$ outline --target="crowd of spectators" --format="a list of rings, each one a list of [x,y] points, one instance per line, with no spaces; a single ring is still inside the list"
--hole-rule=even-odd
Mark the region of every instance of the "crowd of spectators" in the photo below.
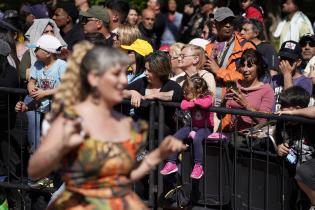
[[[146,8],[140,11],[125,0],[108,0],[102,5],[90,5],[88,0],[63,1],[59,0],[55,5],[25,3],[17,10],[8,9],[0,13],[0,86],[27,89],[28,95],[24,98],[10,97],[10,104],[5,94],[0,93],[1,138],[6,138],[8,130],[13,128],[16,112],[25,112],[27,117],[27,135],[30,156],[35,154],[44,130],[45,118],[50,120],[55,99],[61,106],[67,106],[62,99],[55,95],[64,78],[72,77],[65,73],[70,64],[69,58],[78,44],[87,41],[95,47],[106,47],[110,49],[119,49],[129,61],[125,68],[128,80],[122,96],[131,101],[131,106],[127,108],[126,113],[136,119],[149,120],[150,112],[145,103],[151,100],[179,102],[182,110],[180,114],[171,108],[165,111],[165,131],[181,140],[189,138],[193,139],[195,158],[191,178],[200,179],[204,174],[202,158],[202,139],[228,138],[231,131],[236,128],[240,131],[267,121],[263,119],[242,116],[220,115],[204,111],[211,106],[260,112],[299,115],[314,118],[315,51],[315,41],[314,30],[310,20],[301,10],[300,0],[283,0],[281,5],[282,11],[286,16],[278,24],[274,32],[269,33],[266,27],[264,13],[255,0],[240,0],[240,6],[244,14],[237,16],[229,7],[219,6],[217,0],[193,0],[185,6],[183,12],[177,11],[177,0],[148,0]],[[315,209],[314,163],[313,154],[315,146],[314,137],[305,131],[303,144],[310,155],[304,158],[302,163],[297,166],[296,179],[299,186],[307,195],[310,201],[310,209]],[[280,157],[286,157],[297,151],[301,140],[291,133],[290,142],[282,135],[281,126],[277,125],[276,152]],[[167,176],[177,171],[177,153],[168,158],[160,173]],[[29,186],[36,187],[47,185],[51,177],[43,179],[29,179]],[[176,132],[175,115],[191,119],[191,125],[181,121],[182,128]],[[96,102],[101,94],[93,87],[87,90]],[[1,154],[1,175],[5,175],[5,156]],[[10,126],[4,125],[8,120],[7,110],[11,110],[10,117]],[[272,44],[267,41],[271,36],[280,45]],[[296,132],[295,125],[290,124],[286,127]]]

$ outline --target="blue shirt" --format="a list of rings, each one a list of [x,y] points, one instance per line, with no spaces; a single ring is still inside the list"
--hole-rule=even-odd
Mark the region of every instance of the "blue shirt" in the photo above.
[[[36,87],[37,87],[44,90],[56,88],[59,84],[61,80],[61,76],[62,76],[66,69],[66,62],[62,60],[58,59],[54,62],[54,63],[49,69],[45,70],[44,67],[44,63],[40,61],[36,61],[32,67],[31,66],[31,71],[30,75],[31,79],[37,80],[36,81]],[[38,109],[39,112],[45,113],[49,111],[51,102],[51,97],[46,97],[42,99],[41,100],[41,104],[39,108]]]

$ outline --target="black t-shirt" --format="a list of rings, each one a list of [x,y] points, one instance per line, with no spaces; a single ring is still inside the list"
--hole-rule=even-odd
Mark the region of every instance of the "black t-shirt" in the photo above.
[[[181,101],[183,96],[181,87],[175,82],[171,80],[167,80],[167,81],[163,83],[161,88],[160,91],[161,92],[165,92],[174,91],[173,97],[172,98],[172,102],[179,102]],[[135,90],[141,94],[141,95],[145,95],[145,91],[148,85],[148,82],[146,78],[144,77],[142,78],[141,78],[128,85],[127,89],[130,90]]]
[[[154,29],[155,32],[157,37],[157,47],[156,45],[157,49],[160,47],[161,36],[162,37],[165,27],[166,24],[165,21],[164,17],[162,13],[158,13],[155,18]]]
[[[181,87],[175,82],[171,80],[167,80],[167,81],[163,83],[160,92],[165,92],[174,91],[173,96],[171,101],[174,102],[181,102],[183,98],[183,95]],[[139,79],[128,85],[127,89],[130,90],[135,90],[141,94],[141,95],[145,95],[145,91],[148,85],[147,79],[145,77],[140,79]],[[169,128],[174,129],[175,127],[175,122],[173,118],[175,112],[175,108],[165,108],[165,123]],[[141,104],[145,107],[140,107],[135,109],[135,114],[136,118],[144,119],[145,120],[149,120],[149,108],[144,106],[148,105],[147,101],[143,101],[145,102]]]
[[[83,29],[81,25],[75,24],[72,29],[67,33],[63,35],[63,38],[68,45],[68,49],[72,50],[72,47],[77,43],[85,39],[85,37]]]
[[[15,106],[17,102],[18,98],[18,94],[10,94],[10,99],[8,102],[8,94],[3,92],[0,92],[0,129],[3,130],[7,130],[8,128],[8,109],[10,110],[9,115],[10,113],[10,128],[14,128],[13,127],[15,123],[15,117],[16,115],[15,110]],[[18,76],[17,70],[13,67],[8,64],[7,64],[4,71],[0,72],[0,87],[6,87],[17,88],[19,87]],[[9,101],[9,106],[8,104]]]

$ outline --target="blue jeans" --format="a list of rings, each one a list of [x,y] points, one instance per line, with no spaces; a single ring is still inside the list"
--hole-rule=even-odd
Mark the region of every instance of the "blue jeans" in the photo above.
[[[193,140],[194,150],[194,160],[195,164],[202,164],[203,156],[203,149],[202,144],[203,140],[207,138],[207,136],[211,134],[212,133],[212,129],[208,128],[195,128],[191,129],[191,127],[189,126],[185,126],[177,131],[174,135],[174,137],[179,138],[177,139],[183,140],[187,138],[189,134],[193,129],[194,132],[195,130],[196,134]],[[178,154],[176,153],[169,156],[170,157],[166,160],[170,162],[176,163],[177,158]]]
[[[29,145],[31,146],[30,151],[32,153],[34,153],[40,142],[40,133],[41,113],[37,111],[30,111],[26,112],[28,123],[28,133],[27,133]],[[28,104],[29,103],[33,100],[30,96],[26,96],[24,100],[24,103]]]

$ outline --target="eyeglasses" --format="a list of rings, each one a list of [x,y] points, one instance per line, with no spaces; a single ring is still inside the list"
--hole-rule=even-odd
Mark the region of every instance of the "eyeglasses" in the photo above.
[[[193,57],[197,55],[191,55],[179,54],[179,56],[182,60],[183,59],[186,57]]]
[[[173,60],[178,59],[178,56],[170,56],[170,59]]]
[[[315,47],[315,43],[311,41],[305,41],[300,43],[301,47],[303,47],[307,46],[307,44],[311,47]]]

